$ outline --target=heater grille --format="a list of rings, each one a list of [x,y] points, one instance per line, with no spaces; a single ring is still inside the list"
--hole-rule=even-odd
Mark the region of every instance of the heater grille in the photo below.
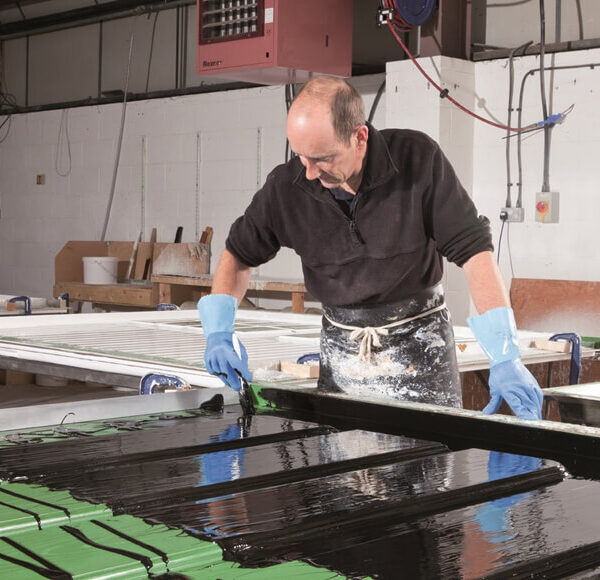
[[[199,3],[200,17],[199,44],[204,44],[262,36],[264,32],[264,0],[204,0]]]

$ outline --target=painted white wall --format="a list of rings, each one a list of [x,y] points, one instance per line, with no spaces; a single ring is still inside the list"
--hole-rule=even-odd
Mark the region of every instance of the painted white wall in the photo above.
[[[206,224],[215,227],[213,268],[221,250],[230,224],[243,210],[270,169],[283,160],[285,108],[282,87],[259,88],[132,103],[128,106],[126,129],[115,203],[107,238],[118,240],[133,239],[143,225],[146,240],[152,227],[158,227],[160,240],[171,240],[178,225],[184,225],[184,241],[192,241]],[[120,104],[68,110],[72,165],[69,177],[59,177],[54,170],[61,111],[48,111],[14,116],[9,137],[0,146],[0,293],[50,296],[53,278],[53,256],[70,239],[99,239],[108,196],[121,110]],[[552,188],[561,191],[560,223],[541,224],[534,222],[534,193],[541,188],[543,140],[540,132],[523,141],[524,223],[510,225],[510,241],[515,277],[599,280],[600,262],[595,258],[597,219],[600,214],[598,147],[600,119],[597,106],[600,87],[600,66],[547,73],[547,87],[552,88],[552,111],[562,111],[575,102],[575,108],[564,123],[553,130],[550,181]],[[375,126],[406,126],[424,130],[439,140],[481,212],[490,218],[496,245],[500,232],[499,212],[506,198],[505,132],[474,121],[439,98],[434,90],[417,73],[410,62],[390,63],[387,88],[375,118]],[[480,115],[504,122],[507,114],[508,69],[506,60],[471,63],[444,58],[421,60],[431,73],[461,101]],[[461,271],[449,268],[445,281],[455,322],[462,323],[470,308]],[[299,259],[290,251],[283,251],[273,262],[259,268],[263,276],[300,277]],[[541,120],[540,92],[537,74],[527,80],[524,104],[524,124]],[[600,49],[547,56],[546,64],[567,65],[600,63]],[[383,75],[355,78],[369,108]],[[515,58],[516,88],[525,72],[538,65],[538,57]],[[508,286],[511,276],[505,233],[500,266]],[[35,174],[46,174],[46,185],[35,186]],[[148,144],[146,162],[142,161],[142,139]],[[513,143],[513,182],[517,170]],[[142,175],[145,179],[145,197],[142,209]],[[67,158],[63,154],[58,167],[64,170]]]
[[[285,159],[285,105],[283,86],[249,89],[128,103],[124,138],[115,196],[107,240],[133,240],[142,229],[147,240],[152,227],[158,227],[158,241],[172,241],[177,226],[183,225],[183,241],[194,241],[206,225],[214,226],[213,251],[213,270],[223,248],[230,224],[242,213],[270,170]],[[65,178],[56,173],[55,164],[63,174],[69,167],[68,155],[63,145],[57,158],[62,111],[46,111],[13,116],[8,137],[0,146],[0,293],[51,297],[54,276],[52,259],[68,240],[92,240],[100,238],[109,195],[122,108],[119,104],[67,109],[71,154],[71,171]],[[261,275],[286,278],[302,276],[299,260],[291,250],[283,250],[275,260],[259,269]],[[353,81],[364,96],[367,112],[385,75],[362,76]],[[381,99],[374,121],[381,128],[385,121],[385,99]],[[45,185],[35,185],[36,174],[45,174]]]
[[[523,202],[525,209],[525,223],[513,223],[504,232],[500,265],[508,288],[512,277],[522,277],[596,281],[600,279],[600,262],[596,257],[598,222],[600,211],[598,150],[600,145],[600,113],[598,109],[600,86],[600,67],[589,67],[546,72],[549,113],[562,112],[575,103],[575,108],[563,124],[556,126],[552,134],[550,187],[560,192],[560,219],[558,224],[543,224],[535,221],[535,193],[541,190],[543,174],[543,132],[525,136],[522,144],[523,160]],[[480,212],[491,219],[494,242],[498,246],[501,224],[499,214],[506,201],[506,150],[505,131],[477,122],[439,98],[437,91],[422,78],[410,62],[388,63],[388,81],[386,107],[386,124],[420,129],[438,140],[453,163],[462,182],[470,192]],[[455,98],[481,116],[503,124],[507,119],[509,76],[507,59],[471,63],[439,57],[419,60],[438,85],[449,89]],[[461,272],[451,265],[445,277],[448,300],[455,322],[461,323],[467,314],[474,314]],[[539,74],[528,76],[524,92],[523,125],[542,121]],[[600,65],[600,49],[546,56],[545,66]],[[530,69],[539,67],[539,56],[515,58],[515,90],[512,106],[517,107],[521,80]],[[517,183],[516,141],[513,137],[511,156],[512,183]],[[509,237],[513,266],[511,270],[508,249]],[[513,204],[516,200],[517,188],[512,186]],[[517,125],[516,112],[513,112],[512,125]]]
[[[515,277],[545,278],[596,281],[600,279],[600,262],[597,258],[597,236],[600,211],[598,150],[600,146],[600,67],[555,71],[553,78],[550,72],[546,72],[546,84],[554,114],[565,110],[572,104],[576,105],[563,124],[556,126],[552,133],[550,167],[550,188],[560,192],[560,218],[557,224],[535,223],[535,193],[541,190],[543,177],[543,133],[539,132],[523,139],[523,202],[525,209],[525,222],[510,225],[510,239]],[[474,174],[474,198],[480,210],[492,220],[494,239],[497,244],[500,230],[499,209],[505,204],[506,185],[505,143],[503,132],[478,122],[475,127]],[[502,120],[506,120],[508,96],[508,70],[506,60],[477,63],[477,93],[485,97],[489,113]],[[542,120],[539,74],[528,77],[524,94],[523,125]],[[555,54],[554,65],[559,66],[600,63],[600,49]],[[529,70],[539,66],[538,56],[515,59],[516,99],[521,78]],[[511,272],[505,240],[502,245],[501,267],[506,280],[510,282]],[[517,182],[516,143],[513,137],[512,152],[512,182]],[[546,57],[546,66],[551,65],[552,58]],[[512,187],[514,200],[517,187]]]
[[[515,47],[529,41],[540,42],[540,0],[488,0],[486,15],[486,44],[504,47]],[[573,41],[583,39],[600,38],[600,3],[596,0],[545,0],[545,35],[547,43]]]

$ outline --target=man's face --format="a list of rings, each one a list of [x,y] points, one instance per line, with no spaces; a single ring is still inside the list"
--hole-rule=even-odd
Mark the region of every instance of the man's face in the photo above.
[[[344,143],[340,141],[335,133],[328,111],[323,110],[320,116],[313,111],[309,115],[290,113],[287,126],[288,140],[293,151],[298,155],[300,160],[306,169],[306,177],[310,180],[318,179],[325,188],[335,188],[339,187],[361,171],[363,155],[358,134],[360,128],[353,133],[349,143]]]

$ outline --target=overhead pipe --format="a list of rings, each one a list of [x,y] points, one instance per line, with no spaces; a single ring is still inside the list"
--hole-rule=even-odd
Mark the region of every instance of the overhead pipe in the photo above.
[[[131,102],[159,98],[167,98],[181,96],[252,88],[264,86],[258,83],[252,83],[240,81],[232,81],[225,83],[205,84],[179,89],[170,89],[137,93],[128,93],[127,98],[127,103]],[[2,110],[2,114],[11,115],[53,110],[59,110],[70,108],[85,107],[115,103],[122,103],[124,96],[123,91],[117,91],[116,94],[99,98],[87,98],[74,101],[69,101],[57,102],[41,105],[22,106],[6,107]]]
[[[196,0],[114,0],[116,1],[96,5],[28,19],[24,21],[12,22],[0,25],[0,41],[8,40],[67,29],[122,18],[184,6],[195,5]]]

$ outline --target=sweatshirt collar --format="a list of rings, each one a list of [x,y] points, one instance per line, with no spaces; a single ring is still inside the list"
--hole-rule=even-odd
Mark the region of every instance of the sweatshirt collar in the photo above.
[[[366,192],[382,185],[398,174],[399,172],[391,157],[386,141],[382,134],[369,123],[367,122],[369,133],[365,166],[359,192]],[[299,168],[293,182],[308,192],[314,195],[320,193],[324,188],[317,179],[310,181],[306,179],[305,170],[297,158],[293,160],[299,165]]]

